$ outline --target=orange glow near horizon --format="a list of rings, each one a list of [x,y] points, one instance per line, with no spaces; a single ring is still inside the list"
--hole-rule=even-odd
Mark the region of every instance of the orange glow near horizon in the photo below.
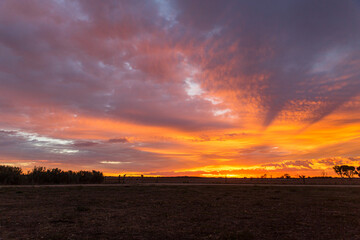
[[[59,167],[65,170],[95,169],[102,170],[104,174],[110,176],[126,175],[165,176],[240,177],[258,177],[266,174],[273,177],[279,177],[286,173],[295,177],[299,175],[318,176],[325,174],[329,176],[335,176],[332,170],[332,164],[341,163],[354,165],[359,165],[360,159],[350,160],[346,157],[347,153],[357,152],[359,140],[356,133],[360,130],[359,124],[348,124],[332,129],[332,123],[345,118],[343,114],[333,114],[326,120],[301,130],[301,126],[281,123],[275,123],[266,129],[260,129],[246,132],[242,129],[229,129],[225,131],[184,131],[167,127],[146,126],[134,123],[93,117],[73,116],[62,112],[60,118],[55,117],[52,122],[47,120],[46,124],[53,129],[47,137],[54,139],[71,139],[75,141],[90,141],[102,146],[109,139],[126,138],[126,143],[116,143],[123,145],[132,145],[132,149],[181,163],[177,166],[172,167],[160,166],[161,170],[139,171],[135,168],[127,170],[128,161],[106,160],[93,164],[77,166],[71,163],[65,164],[46,160],[2,159],[4,164],[21,166],[25,171],[29,170],[34,166]],[[86,151],[87,146],[80,146],[78,148]],[[334,159],[331,163],[323,160]],[[60,130],[53,126],[62,126]],[[161,138],[156,134],[161,131]],[[42,125],[39,121],[37,124]]]

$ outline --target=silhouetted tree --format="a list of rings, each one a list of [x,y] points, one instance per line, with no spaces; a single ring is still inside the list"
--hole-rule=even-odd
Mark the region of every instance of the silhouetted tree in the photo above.
[[[21,179],[22,173],[22,172],[21,168],[17,167],[7,166],[0,165],[0,184],[19,184]]]
[[[104,181],[104,177],[102,172],[93,170],[92,172],[92,176],[91,183],[102,183]]]
[[[333,167],[334,171],[343,178],[344,176],[350,178],[354,177],[353,176],[356,172],[355,167],[353,166],[343,165],[339,166],[337,165]]]
[[[44,167],[37,167],[35,166],[32,171],[28,173],[28,178],[30,182],[34,184],[34,183],[41,184],[48,182],[48,176],[47,178],[46,168]]]
[[[341,177],[343,177],[342,169],[341,166],[336,165],[336,166],[333,167],[334,170],[336,174],[337,174]]]
[[[299,175],[299,178],[303,180],[303,184],[305,184],[305,180],[306,176],[304,175]]]
[[[358,168],[357,166],[357,171],[354,173],[357,174],[360,178],[360,165]]]
[[[284,178],[289,179],[292,177],[290,175],[286,173],[287,174],[285,174],[279,178]]]
[[[355,173],[355,171],[356,171],[354,166],[348,166],[346,164],[344,169],[343,167],[344,171],[344,175],[348,177],[348,178],[352,178]]]

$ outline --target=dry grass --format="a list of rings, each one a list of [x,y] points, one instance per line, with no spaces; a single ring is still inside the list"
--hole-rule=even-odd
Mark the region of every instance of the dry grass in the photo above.
[[[136,186],[104,187],[24,188],[0,188],[0,239],[190,239],[360,239],[360,188],[275,187],[219,186]]]

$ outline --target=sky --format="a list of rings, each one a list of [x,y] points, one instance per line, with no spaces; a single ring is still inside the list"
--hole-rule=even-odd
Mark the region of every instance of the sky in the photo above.
[[[67,170],[94,169],[103,171],[106,175],[141,174],[158,176],[255,177],[265,175],[275,177],[285,174],[313,176],[334,175],[332,167],[339,164],[360,165],[360,1],[316,0],[203,1],[185,0],[174,1],[158,0],[88,1],[46,0],[1,0],[0,5],[0,164],[19,166],[25,169],[42,166]]]

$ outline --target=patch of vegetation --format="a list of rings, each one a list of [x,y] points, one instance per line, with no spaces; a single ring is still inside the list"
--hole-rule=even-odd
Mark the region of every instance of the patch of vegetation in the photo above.
[[[4,166],[0,165],[0,184],[20,184],[22,175],[22,169],[18,167],[6,166]]]
[[[20,167],[7,166],[0,166],[0,184],[76,184],[103,183],[104,179],[103,173],[99,171],[77,171],[79,172],[71,171],[64,171],[58,168],[51,169],[47,169],[44,167],[35,167],[25,175]]]

